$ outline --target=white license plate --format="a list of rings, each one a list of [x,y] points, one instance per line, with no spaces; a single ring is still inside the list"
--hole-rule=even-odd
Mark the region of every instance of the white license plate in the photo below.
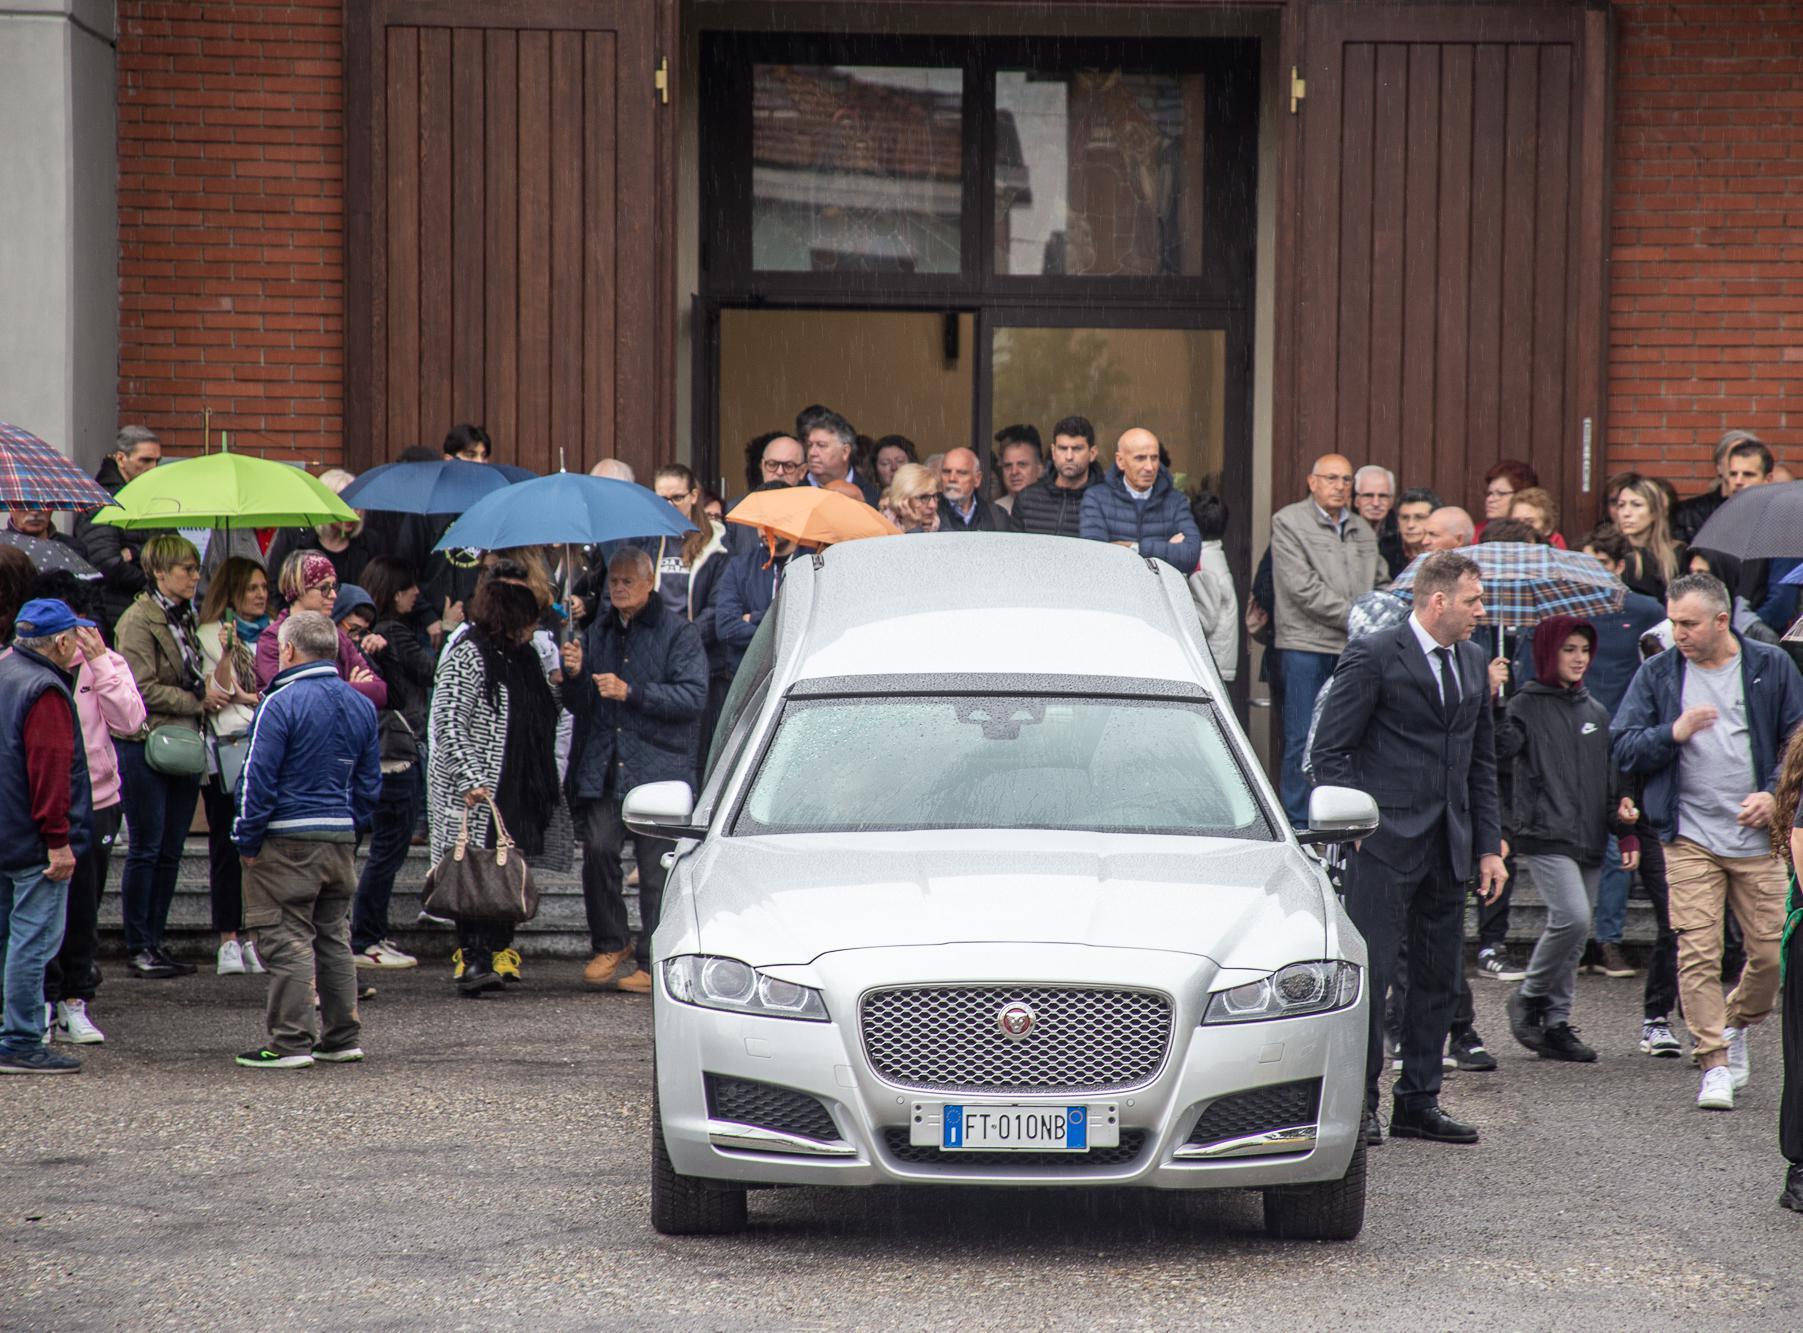
[[[1040,1105],[977,1103],[945,1104],[915,1103],[910,1136],[912,1144],[937,1147],[944,1151],[1008,1151],[1085,1153],[1093,1147],[1119,1146],[1118,1105]]]

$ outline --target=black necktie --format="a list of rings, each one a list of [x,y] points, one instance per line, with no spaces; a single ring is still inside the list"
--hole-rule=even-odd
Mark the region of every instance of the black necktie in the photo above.
[[[1434,650],[1434,655],[1439,665],[1439,681],[1443,713],[1450,716],[1459,701],[1459,696],[1454,671],[1452,650],[1448,647],[1441,647]]]

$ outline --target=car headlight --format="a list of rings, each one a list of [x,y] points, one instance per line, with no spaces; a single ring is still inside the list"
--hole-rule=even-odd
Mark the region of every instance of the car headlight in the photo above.
[[[1205,1024],[1251,1022],[1315,1014],[1346,1008],[1356,1002],[1360,987],[1360,970],[1357,965],[1342,960],[1294,963],[1255,981],[1211,994],[1203,1020]]]
[[[666,990],[674,999],[698,1006],[775,1017],[826,1022],[829,1017],[822,994],[817,990],[768,975],[739,960],[719,956],[687,955],[667,959],[662,966]]]

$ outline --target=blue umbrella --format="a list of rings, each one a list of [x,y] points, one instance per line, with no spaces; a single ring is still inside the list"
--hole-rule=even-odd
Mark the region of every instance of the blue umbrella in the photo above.
[[[369,469],[348,485],[340,495],[346,504],[361,510],[429,515],[461,515],[482,498],[509,485],[537,477],[530,469],[508,465],[494,465],[445,459],[419,462],[396,462]]]
[[[434,549],[441,551],[462,548],[489,550],[538,545],[589,545],[641,537],[681,536],[696,529],[671,504],[648,489],[633,483],[564,472],[506,486],[476,502],[447,530]]]

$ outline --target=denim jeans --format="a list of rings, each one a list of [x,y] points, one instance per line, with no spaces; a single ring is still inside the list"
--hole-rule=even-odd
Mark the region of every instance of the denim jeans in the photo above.
[[[44,989],[46,966],[60,946],[64,928],[66,881],[51,880],[46,874],[47,865],[5,872],[5,884],[0,890],[0,963],[4,976],[4,1029],[0,1033],[0,1051],[19,1055],[43,1044],[45,1026]]]
[[[1293,826],[1302,828],[1307,823],[1310,785],[1301,768],[1314,704],[1322,687],[1332,674],[1338,659],[1336,654],[1290,650],[1283,650],[1282,663],[1284,692],[1282,718],[1283,741],[1280,792],[1285,811]]]
[[[356,954],[382,941],[389,933],[389,908],[394,882],[407,857],[418,812],[423,799],[421,777],[424,765],[417,763],[403,772],[385,775],[373,818],[368,855],[356,889],[351,922],[351,949]]]
[[[1621,943],[1625,927],[1626,909],[1631,883],[1631,873],[1622,868],[1617,838],[1611,833],[1606,843],[1591,935],[1600,943]]]
[[[162,945],[165,923],[173,901],[182,852],[200,794],[199,781],[165,775],[151,768],[145,760],[145,745],[140,742],[117,741],[116,745],[122,781],[122,804],[130,842],[120,886],[127,950],[132,954]]]

